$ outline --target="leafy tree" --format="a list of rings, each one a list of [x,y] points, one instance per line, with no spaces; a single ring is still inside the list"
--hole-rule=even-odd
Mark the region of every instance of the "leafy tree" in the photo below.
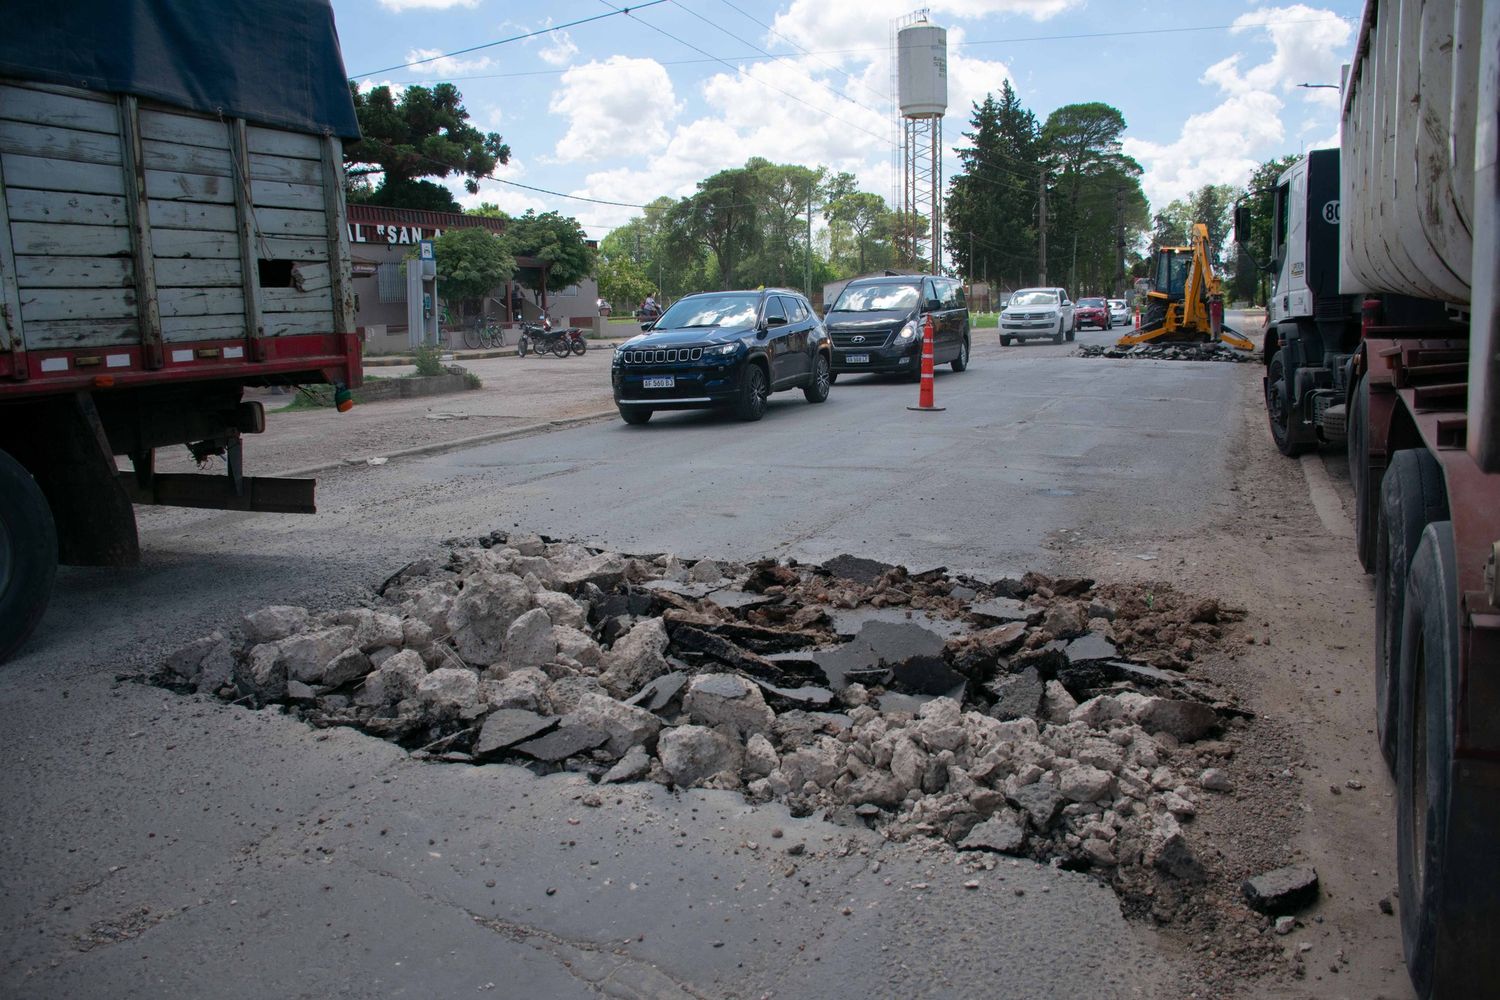
[[[529,209],[524,215],[510,219],[504,237],[513,255],[540,259],[551,265],[545,275],[546,287],[563,288],[574,284],[594,271],[595,251],[588,244],[585,233],[574,219],[552,212],[538,214]],[[519,280],[534,291],[543,291],[544,276],[541,270],[523,269]]]
[[[800,286],[810,252],[808,236],[808,215],[810,204],[818,200],[825,171],[794,165],[779,165],[755,156],[747,162],[745,169],[752,175],[752,194],[755,205],[756,234],[740,266],[735,283],[746,286],[761,285]]]
[[[410,86],[397,99],[387,85],[362,92],[354,81],[349,82],[363,138],[344,145],[344,162],[351,185],[349,198],[387,206],[458,211],[459,207],[445,187],[421,178],[461,176],[469,193],[478,193],[478,181],[509,160],[510,150],[498,133],[484,133],[471,125],[459,91],[452,83],[441,83],[432,87]],[[371,189],[368,184],[374,175],[381,175],[380,185]]]
[[[865,274],[874,269],[888,267],[892,262],[891,243],[892,215],[884,199],[874,193],[853,191],[828,201],[825,206],[825,219],[830,223],[830,256],[837,255],[842,245],[846,247],[854,275]]]
[[[506,241],[484,228],[450,228],[434,240],[434,252],[440,290],[444,298],[459,305],[461,316],[467,316],[470,306],[478,303],[496,288],[509,280],[515,272],[515,260],[506,245]]]
[[[488,202],[482,202],[479,206],[466,210],[464,214],[476,217],[488,218],[509,219],[509,214],[500,209],[496,204]]]
[[[1023,106],[1009,82],[1004,83],[998,101],[992,93],[973,106],[970,131],[963,133],[972,146],[955,150],[963,164],[960,172],[952,179],[946,201],[947,247],[959,271],[972,279],[992,268],[997,274],[1024,270],[1029,275],[1036,273],[1037,178],[1040,137],[1035,115]]]
[[[1202,222],[1208,230],[1208,251],[1211,263],[1216,267],[1220,266],[1227,246],[1231,219],[1231,210],[1237,195],[1236,189],[1230,185],[1204,185],[1190,196],[1194,222]]]
[[[730,288],[741,262],[753,250],[757,234],[756,225],[757,206],[755,175],[747,168],[730,168],[699,182],[697,193],[675,204],[664,221],[667,231],[664,248],[679,261],[700,249],[713,257],[719,289]]]
[[[597,273],[600,295],[611,304],[617,312],[627,312],[633,309],[655,290],[655,286],[642,267],[627,254],[609,254],[601,251]]]

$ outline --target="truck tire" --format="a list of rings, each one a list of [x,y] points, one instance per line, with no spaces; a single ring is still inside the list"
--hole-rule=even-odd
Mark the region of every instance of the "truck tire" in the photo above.
[[[1399,675],[1404,609],[1410,565],[1425,528],[1434,521],[1447,520],[1448,512],[1441,466],[1426,449],[1408,449],[1395,453],[1381,483],[1375,548],[1376,702],[1377,735],[1388,766],[1395,767],[1400,694],[1405,684]]]
[[[1413,559],[1405,601],[1401,656],[1403,691],[1397,775],[1397,836],[1401,927],[1406,964],[1416,995],[1422,1000],[1493,995],[1500,962],[1492,935],[1500,915],[1500,895],[1493,878],[1495,797],[1466,761],[1455,759],[1456,718],[1460,704],[1459,589],[1451,521],[1438,521],[1426,527]]]
[[[1346,445],[1349,474],[1354,493],[1354,526],[1358,558],[1366,573],[1374,571],[1377,508],[1369,482],[1368,428],[1369,394],[1368,376],[1361,375],[1350,397],[1347,421]]]
[[[1269,425],[1275,443],[1279,451],[1287,457],[1296,457],[1308,450],[1308,445],[1294,440],[1292,425],[1292,406],[1285,377],[1285,364],[1282,354],[1279,350],[1269,366],[1265,387],[1265,399]]]
[[[0,662],[6,660],[29,636],[42,616],[49,601],[58,563],[56,529],[50,508],[39,486],[26,468],[4,451],[0,451]]]

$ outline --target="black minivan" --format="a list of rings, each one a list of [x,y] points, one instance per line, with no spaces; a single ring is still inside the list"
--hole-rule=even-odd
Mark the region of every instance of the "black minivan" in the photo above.
[[[805,298],[794,290],[772,289],[699,293],[678,300],[642,334],[617,347],[612,366],[614,397],[623,421],[630,424],[645,424],[655,411],[725,407],[744,420],[760,420],[770,393],[800,387],[809,403],[826,401],[832,381],[828,333]]]
[[[934,364],[950,363],[956,373],[967,369],[970,355],[969,314],[961,281],[940,276],[891,275],[856,279],[848,283],[825,314],[824,321],[833,342],[833,373],[874,372],[904,374],[914,379],[920,377],[923,325],[930,315],[934,326]]]

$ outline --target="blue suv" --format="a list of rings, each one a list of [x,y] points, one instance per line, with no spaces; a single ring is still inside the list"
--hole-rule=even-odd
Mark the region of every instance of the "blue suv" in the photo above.
[[[645,424],[656,411],[722,407],[732,409],[741,420],[760,420],[770,393],[800,387],[809,403],[825,402],[831,388],[831,343],[822,323],[801,293],[783,289],[700,293],[680,299],[652,324],[642,324],[644,333],[617,347],[612,364],[613,395],[622,418],[627,424]]]

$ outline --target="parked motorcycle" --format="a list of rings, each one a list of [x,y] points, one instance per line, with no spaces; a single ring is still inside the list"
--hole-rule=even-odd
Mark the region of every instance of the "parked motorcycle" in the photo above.
[[[539,355],[549,352],[561,359],[573,354],[583,355],[587,348],[581,328],[572,327],[553,330],[549,319],[544,319],[541,324],[523,323],[518,343],[518,355],[524,357],[530,354]]]

